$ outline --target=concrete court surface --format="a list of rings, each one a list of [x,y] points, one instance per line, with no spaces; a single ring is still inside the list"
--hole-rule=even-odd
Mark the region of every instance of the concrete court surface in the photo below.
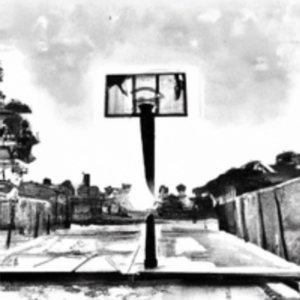
[[[144,270],[145,248],[145,224],[122,226],[74,226],[69,230],[60,230],[48,236],[40,237],[7,250],[0,250],[1,273],[28,272],[61,272],[74,273],[97,272],[119,272],[123,274],[133,274],[146,272],[155,273],[209,273],[272,273],[293,274],[300,277],[300,268],[297,266],[226,233],[218,231],[216,225],[213,220],[195,224],[180,222],[156,225],[156,233],[158,268],[151,270]],[[176,282],[165,280],[137,282],[111,282],[107,281],[97,282],[57,282],[54,277],[51,283],[32,282],[18,283],[4,281],[0,282],[0,297],[4,299],[300,299],[299,295],[296,291],[281,283],[273,283],[273,286],[252,284],[226,285],[217,283],[213,285],[182,282]]]

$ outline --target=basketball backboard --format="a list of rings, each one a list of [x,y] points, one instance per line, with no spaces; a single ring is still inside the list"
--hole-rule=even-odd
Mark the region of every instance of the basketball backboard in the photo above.
[[[187,116],[187,104],[186,81],[186,77],[185,73],[157,73],[135,74],[124,74],[106,75],[106,90],[105,113],[105,117],[139,117],[141,112],[139,106],[139,105],[145,103],[153,103],[153,116]]]

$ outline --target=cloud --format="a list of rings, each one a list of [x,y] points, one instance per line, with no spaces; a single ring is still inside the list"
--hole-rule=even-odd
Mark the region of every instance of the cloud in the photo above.
[[[218,10],[209,10],[208,12],[201,14],[198,16],[198,20],[204,22],[215,23],[219,20],[222,15],[222,13]]]
[[[169,180],[169,185],[176,185],[187,176],[191,185],[209,178],[232,166],[242,164],[250,157],[264,158],[275,153],[283,146],[277,141],[272,141],[273,149],[268,149],[265,139],[272,135],[272,128],[276,128],[279,139],[284,140],[286,147],[298,145],[291,136],[285,136],[283,129],[297,122],[296,111],[299,95],[297,84],[300,72],[299,65],[299,4],[290,2],[281,6],[267,0],[260,3],[253,1],[188,1],[189,5],[180,1],[135,1],[60,1],[6,1],[2,11],[6,21],[0,20],[0,50],[14,45],[24,56],[24,67],[30,76],[30,86],[37,91],[34,113],[48,114],[41,106],[50,107],[47,122],[55,118],[54,124],[60,135],[56,142],[61,146],[51,146],[56,140],[55,134],[43,124],[44,142],[40,145],[39,160],[33,174],[40,174],[42,168],[56,172],[51,166],[57,161],[60,165],[67,161],[66,175],[81,174],[83,165],[75,159],[85,152],[90,170],[102,180],[113,180],[118,169],[118,182],[124,177],[139,178],[143,176],[140,166],[130,173],[130,165],[134,164],[133,159],[128,161],[131,145],[139,154],[138,125],[136,121],[135,128],[127,127],[120,121],[103,119],[104,87],[104,76],[106,71],[112,69],[131,70],[135,67],[161,69],[191,67],[197,71],[188,74],[188,99],[192,106],[190,118],[172,121],[168,120],[160,121],[157,136],[165,136],[160,141],[158,153],[160,181]],[[61,147],[67,153],[73,153],[71,158],[66,159],[57,152],[53,160],[46,160],[47,155],[54,149],[58,151]],[[75,148],[79,138],[86,143],[94,144],[86,150],[84,146]],[[199,91],[204,79],[193,75],[202,73],[205,81],[205,91]],[[109,162],[107,158],[113,155],[113,160]],[[253,144],[249,146],[249,136]]]
[[[284,92],[288,86],[287,71],[280,57],[275,54],[281,44],[277,37],[283,29],[278,19],[278,15],[282,10],[275,15],[272,5],[262,5],[261,9],[255,10],[247,3],[243,5],[236,3],[227,8],[216,0],[210,5],[191,1],[191,6],[182,6],[178,0],[170,5],[165,0],[155,4],[146,0],[143,6],[129,0],[121,4],[113,1],[107,8],[102,1],[68,1],[62,5],[55,2],[49,4],[43,1],[38,5],[36,1],[31,1],[11,11],[10,34],[20,48],[26,55],[36,83],[47,90],[53,97],[61,109],[77,111],[87,100],[85,96],[87,87],[83,79],[95,56],[102,56],[105,65],[139,65],[165,62],[174,65],[184,62],[204,69],[208,84],[208,91],[206,95],[206,106],[208,111],[207,118],[212,122],[224,123],[241,121],[240,117],[232,119],[232,115],[241,116],[238,112],[244,109],[248,110],[248,122],[258,122],[255,107],[261,100],[261,90],[273,89],[268,80],[258,81],[258,78],[276,77],[278,96],[268,92],[264,95],[272,97],[274,110],[265,117],[277,117],[276,108],[280,109],[282,102],[287,101]],[[264,64],[257,65],[257,57],[264,57],[269,63],[266,77],[256,74],[257,68],[267,68]],[[289,24],[293,24],[295,17],[290,10],[284,10],[289,17],[282,19]],[[242,94],[250,95],[247,102],[240,100]],[[270,99],[262,99],[269,105]],[[266,121],[263,117],[258,119]],[[281,62],[281,68],[277,67]]]
[[[255,70],[261,71],[265,71],[269,69],[268,62],[268,60],[266,58],[262,57],[257,57],[256,61]]]

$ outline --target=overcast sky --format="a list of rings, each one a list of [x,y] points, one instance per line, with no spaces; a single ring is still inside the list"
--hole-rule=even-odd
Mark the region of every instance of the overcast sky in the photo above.
[[[251,160],[261,160],[266,163],[273,163],[277,154],[285,150],[300,151],[300,140],[298,136],[300,104],[300,4],[295,1],[244,1],[233,0],[195,1],[172,0],[131,1],[71,0],[57,1],[35,0],[0,0],[0,59],[4,68],[4,81],[0,87],[9,98],[16,98],[31,105],[34,114],[30,117],[34,131],[40,134],[41,144],[35,147],[34,154],[38,159],[31,165],[27,179],[40,181],[47,176],[57,183],[70,178],[75,184],[81,181],[83,172],[91,173],[93,183],[103,187],[109,185],[119,186],[123,183],[132,183],[142,196],[147,191],[144,178],[138,119],[104,119],[104,77],[107,72],[143,70],[181,70],[187,73],[189,117],[185,118],[160,118],[156,123],[156,171],[157,185],[164,183],[172,189],[179,183],[185,183],[189,189],[202,184],[232,167],[237,167]]]

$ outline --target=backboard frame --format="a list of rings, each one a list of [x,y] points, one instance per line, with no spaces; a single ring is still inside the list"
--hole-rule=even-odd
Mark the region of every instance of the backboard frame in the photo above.
[[[104,110],[106,118],[123,118],[140,117],[141,114],[137,112],[137,107],[136,109],[137,102],[133,93],[133,101],[132,105],[134,112],[132,113],[115,113],[113,114],[109,112],[109,89],[108,80],[109,76],[132,77],[133,83],[133,91],[134,89],[136,77],[140,76],[141,77],[154,76],[156,81],[156,89],[157,95],[160,91],[159,88],[157,89],[158,84],[159,76],[176,76],[174,75],[182,76],[183,80],[183,84],[182,88],[183,94],[182,98],[183,102],[183,111],[179,113],[159,113],[159,98],[155,101],[158,111],[153,112],[154,117],[184,117],[188,116],[187,101],[187,95],[186,72],[149,72],[147,73],[122,73],[106,74],[105,79],[105,106]]]

